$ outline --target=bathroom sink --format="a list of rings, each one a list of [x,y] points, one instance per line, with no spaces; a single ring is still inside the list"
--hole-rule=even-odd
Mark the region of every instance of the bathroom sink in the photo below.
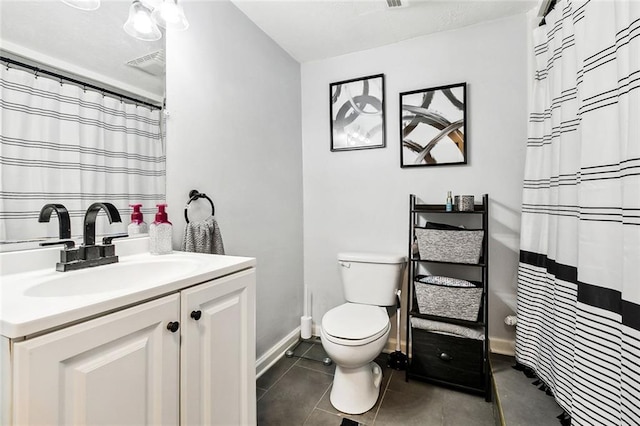
[[[83,296],[95,294],[116,292],[137,287],[143,287],[160,282],[170,282],[188,275],[198,269],[200,263],[189,258],[173,259],[160,258],[141,261],[125,262],[70,272],[60,273],[42,279],[37,283],[25,289],[24,295],[28,297],[58,297]]]
[[[128,239],[116,242],[116,253],[120,254],[118,263],[65,272],[55,271],[55,265],[59,258],[59,248],[42,249],[0,253],[0,335],[10,338],[18,338],[27,336],[127,306],[135,305],[142,301],[155,299],[255,266],[256,262],[254,258],[179,252],[157,256],[148,253],[148,237]]]

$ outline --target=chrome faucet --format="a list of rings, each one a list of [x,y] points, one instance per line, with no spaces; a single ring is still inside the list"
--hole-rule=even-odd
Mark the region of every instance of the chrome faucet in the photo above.
[[[63,204],[45,204],[42,208],[39,215],[38,222],[42,223],[49,222],[52,213],[54,210],[57,214],[59,225],[59,240],[69,240],[71,236],[70,217],[68,211]]]

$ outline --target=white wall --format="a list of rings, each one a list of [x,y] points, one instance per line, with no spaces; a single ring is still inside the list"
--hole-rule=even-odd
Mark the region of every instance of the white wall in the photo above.
[[[227,254],[257,257],[257,353],[258,357],[299,325],[302,302],[302,189],[300,93],[300,66],[228,1],[208,2],[184,2],[185,11],[191,27],[185,32],[169,33],[167,39],[167,108],[170,113],[167,128],[167,195],[170,217],[174,225],[174,245],[179,247],[184,227],[183,209],[192,188],[206,193],[214,200]]]
[[[317,326],[326,310],[344,302],[335,255],[341,251],[363,250],[408,253],[408,195],[413,192],[426,202],[444,203],[447,191],[479,197],[486,192],[490,197],[490,332],[492,344],[514,340],[514,330],[503,324],[503,318],[514,311],[519,238],[521,194],[526,138],[527,109],[526,100],[526,18],[522,15],[456,30],[422,37],[383,47],[309,63],[302,64],[302,121],[304,188],[304,279],[313,294],[313,319]],[[398,92],[467,81],[467,115],[468,165],[400,169],[399,160]],[[384,72],[386,88],[387,148],[330,153],[329,114],[329,83]]]

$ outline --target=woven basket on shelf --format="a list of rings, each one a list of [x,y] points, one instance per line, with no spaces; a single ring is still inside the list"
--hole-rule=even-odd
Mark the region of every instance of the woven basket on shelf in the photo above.
[[[482,247],[484,232],[483,230],[448,230],[430,229],[415,227],[415,233],[421,260],[426,260],[475,264],[479,263]]]
[[[482,287],[457,287],[429,284],[415,281],[415,293],[418,305],[419,312],[425,314],[471,321],[477,320],[482,298]]]

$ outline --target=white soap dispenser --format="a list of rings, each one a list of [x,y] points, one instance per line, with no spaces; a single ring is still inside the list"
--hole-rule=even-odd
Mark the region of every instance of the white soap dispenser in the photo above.
[[[141,211],[141,204],[129,204],[133,209],[131,216],[131,221],[127,228],[128,235],[143,234],[148,232],[148,228],[147,224],[143,221],[143,215]]]
[[[155,221],[150,225],[149,234],[150,254],[167,254],[172,252],[172,224],[168,220],[168,216],[165,210],[168,204],[157,204],[158,210],[155,217]]]

